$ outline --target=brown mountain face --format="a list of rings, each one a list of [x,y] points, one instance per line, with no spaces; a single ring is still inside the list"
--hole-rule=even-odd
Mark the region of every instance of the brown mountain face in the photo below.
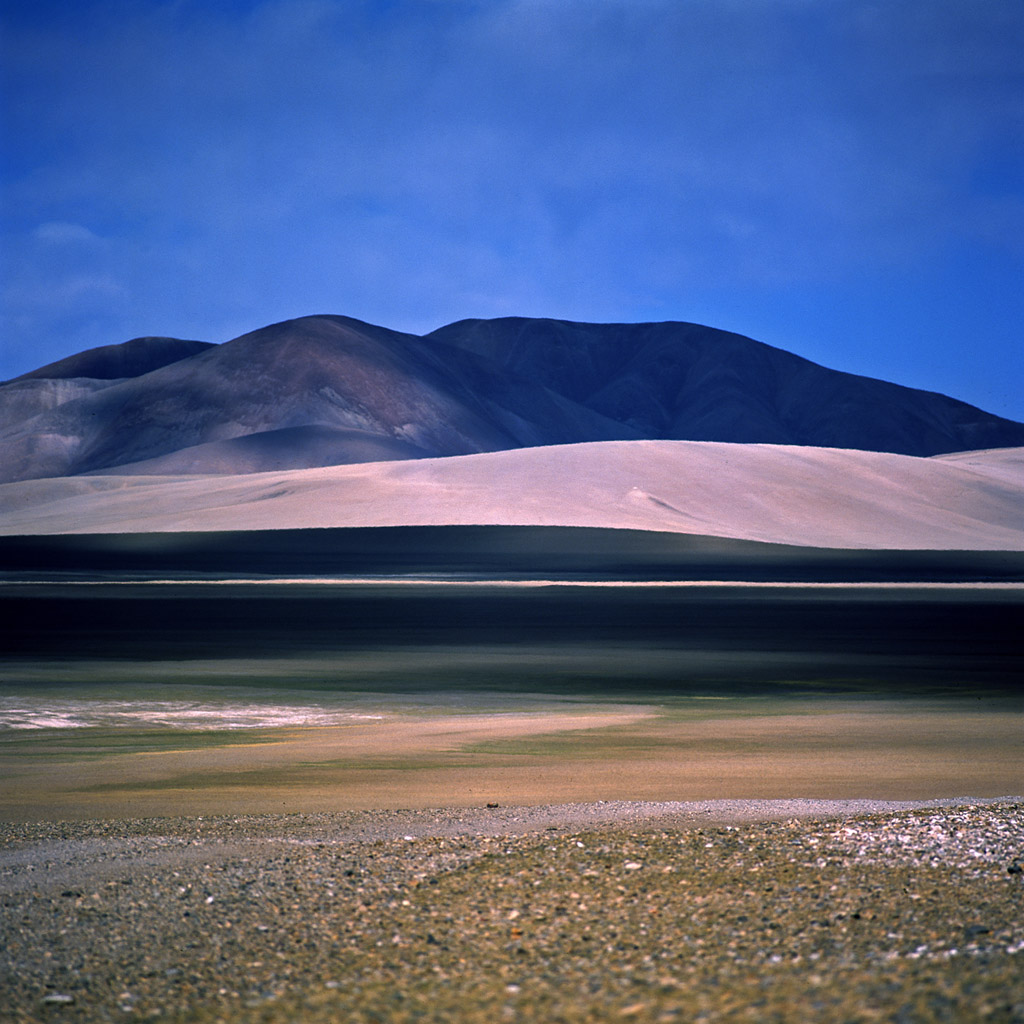
[[[918,455],[1024,445],[1024,427],[941,395],[833,371],[744,337],[690,324],[601,325],[515,318],[461,321],[421,338],[339,316],[311,316],[269,326],[220,345],[152,338],[80,353],[0,386],[0,481],[105,472],[223,474],[472,453],[588,441],[654,439],[741,441],[850,448]]]
[[[245,472],[271,465],[322,465],[324,458],[348,463],[380,458],[450,455],[589,440],[633,438],[637,433],[530,382],[511,378],[489,361],[463,351],[340,317],[320,316],[276,324],[94,392],[68,395],[69,400],[28,419],[9,416],[0,435],[0,479],[7,481],[94,472],[150,460],[151,471],[163,471],[156,459],[176,468],[193,460],[193,472]],[[321,455],[308,455],[302,440],[318,445]],[[17,381],[0,389],[0,409],[6,391],[19,385]],[[298,428],[324,428],[317,432],[295,433]]]

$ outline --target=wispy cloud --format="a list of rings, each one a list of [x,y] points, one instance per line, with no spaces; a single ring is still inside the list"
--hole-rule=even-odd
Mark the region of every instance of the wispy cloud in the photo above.
[[[60,221],[51,221],[38,225],[32,233],[34,238],[45,243],[62,246],[67,245],[86,245],[90,246],[103,242],[97,235],[84,225]]]

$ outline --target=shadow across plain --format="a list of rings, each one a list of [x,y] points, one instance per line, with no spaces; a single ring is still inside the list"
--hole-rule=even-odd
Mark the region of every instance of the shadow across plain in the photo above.
[[[501,526],[407,526],[393,527],[156,533],[35,535],[0,537],[0,571],[11,573],[128,573],[148,575],[224,574],[266,576],[317,576],[413,574],[498,578],[551,577],[584,580],[711,580],[777,582],[899,582],[1024,581],[1024,551],[877,550],[816,548],[675,533],[581,527]]]
[[[161,665],[159,679],[179,661],[190,681],[357,691],[463,690],[627,695],[773,692],[777,689],[875,693],[1024,694],[1024,592],[1017,588],[744,586],[597,587],[405,584],[137,583],[0,584],[0,611],[7,633],[7,679],[12,680],[42,664],[54,682],[109,674],[111,664],[130,664],[139,682]]]

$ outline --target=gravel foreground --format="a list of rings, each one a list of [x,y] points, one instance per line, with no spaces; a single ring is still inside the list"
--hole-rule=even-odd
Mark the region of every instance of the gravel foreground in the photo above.
[[[860,801],[719,801],[700,804],[598,803],[559,806],[0,825],[0,1019],[14,1021],[490,1022],[893,1021],[1024,1021],[1024,797],[991,801],[938,801],[916,805]]]

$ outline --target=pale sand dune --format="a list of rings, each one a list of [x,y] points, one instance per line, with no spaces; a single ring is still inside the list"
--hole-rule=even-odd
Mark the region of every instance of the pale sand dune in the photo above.
[[[788,446],[676,441],[626,441],[556,446],[436,459],[355,465],[232,476],[101,476],[28,481],[0,486],[0,534],[109,533],[426,525],[580,526],[646,530],[821,547],[889,549],[1024,550],[1024,448],[925,458],[862,451]]]
[[[1018,485],[1024,477],[1024,448],[1006,448],[952,453],[932,457],[933,461],[941,461],[964,468],[968,468],[980,474]]]

